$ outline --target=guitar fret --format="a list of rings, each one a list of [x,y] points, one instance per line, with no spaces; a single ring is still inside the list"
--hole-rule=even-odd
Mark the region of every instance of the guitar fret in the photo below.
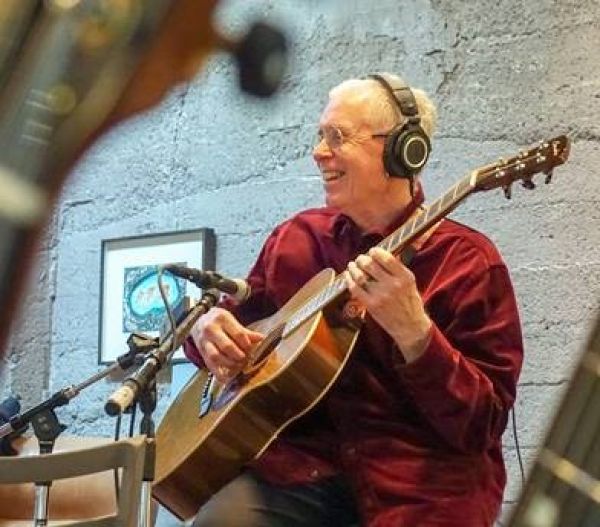
[[[331,286],[327,286],[324,290],[323,293],[325,294],[320,295],[319,300],[319,305],[321,308],[325,305],[331,300],[332,296],[332,291]]]
[[[378,246],[387,251],[390,251],[391,247],[392,249],[392,244],[389,242],[391,241],[389,237],[388,237],[383,240]]]
[[[342,290],[344,285],[343,280],[342,278],[338,276],[334,281],[333,285],[334,293],[335,295],[339,294]]]
[[[426,209],[424,213],[422,214],[423,220],[423,224],[428,225],[430,224],[432,218],[436,216],[433,214],[431,214],[431,209]]]
[[[420,229],[424,222],[425,216],[422,214],[417,217],[415,223],[414,221],[414,226],[413,231],[417,231]]]
[[[429,216],[431,213],[433,218],[439,211],[441,206],[441,203],[439,199],[438,199],[430,206],[427,212]]]
[[[444,210],[445,208],[445,204],[449,197],[449,194],[447,190],[443,195],[440,196],[438,200],[440,204],[440,210]]]
[[[456,193],[458,190],[458,184],[453,184],[444,195],[444,206],[449,206],[453,204],[456,199]]]
[[[471,183],[470,178],[463,178],[462,180],[458,182],[457,187],[460,191],[459,195],[461,198],[469,193],[471,189]]]
[[[410,223],[406,223],[402,228],[399,234],[400,238],[399,242],[402,242],[406,240],[408,234],[411,230],[410,225]]]
[[[456,196],[459,186],[460,185],[455,184],[453,187],[452,200],[455,200]]]
[[[401,230],[397,230],[394,236],[394,245],[396,249],[403,243],[403,231]]]
[[[415,226],[416,222],[414,218],[406,225],[406,229],[407,231],[404,236],[403,239],[405,241],[413,236],[415,232]]]
[[[327,290],[327,288],[325,288],[315,297],[311,303],[312,304],[310,312],[316,311],[320,309],[322,302],[323,299]]]
[[[398,229],[389,235],[387,239],[388,241],[389,248],[388,250],[393,253],[397,250],[400,244],[400,230]]]

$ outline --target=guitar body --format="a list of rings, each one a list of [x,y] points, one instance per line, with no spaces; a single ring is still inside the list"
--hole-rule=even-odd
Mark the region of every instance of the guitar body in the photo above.
[[[337,378],[349,356],[358,334],[359,326],[346,324],[333,326],[325,312],[318,312],[291,333],[283,338],[228,385],[216,387],[210,409],[199,419],[199,411],[207,376],[206,371],[199,371],[182,390],[163,419],[157,431],[157,466],[153,495],[164,506],[181,519],[191,518],[203,503],[238,474],[243,466],[261,454],[284,428],[314,407]],[[301,289],[273,316],[253,324],[251,328],[266,334],[282,324],[314,294],[332,282],[335,276],[334,270],[326,269],[318,274]]]

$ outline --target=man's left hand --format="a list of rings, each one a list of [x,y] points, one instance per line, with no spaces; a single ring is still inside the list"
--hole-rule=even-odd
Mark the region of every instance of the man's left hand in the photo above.
[[[423,353],[428,345],[432,323],[425,310],[413,273],[389,252],[375,246],[366,254],[349,263],[347,270],[344,274],[347,285],[352,297],[360,301],[373,318],[394,340],[403,354],[407,363],[413,361]]]

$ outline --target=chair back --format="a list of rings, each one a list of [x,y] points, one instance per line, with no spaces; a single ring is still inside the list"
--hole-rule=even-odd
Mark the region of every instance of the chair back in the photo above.
[[[36,481],[56,481],[56,485],[51,485],[49,495],[50,513],[49,517],[50,525],[101,527],[118,526],[133,526],[137,524],[140,504],[140,496],[143,474],[146,440],[145,436],[138,436],[133,438],[87,446],[81,448],[54,452],[50,454],[9,457],[0,458],[0,526],[20,524],[7,514],[10,504],[2,499],[3,484],[31,483],[31,490]],[[59,517],[60,523],[54,523],[52,513],[53,491],[58,490],[59,486],[68,481],[73,489],[74,484],[85,494],[89,487],[90,493],[86,500],[92,507],[96,505],[92,486],[81,488],[83,477],[103,473],[102,490],[104,497],[111,492],[108,487],[114,488],[113,478],[106,472],[114,469],[120,469],[119,496],[116,509],[112,506],[103,506],[105,511],[112,509],[112,513],[101,517],[90,518],[88,514],[83,517]],[[33,507],[28,517],[30,525],[33,517]],[[21,488],[14,485],[6,485],[6,487]],[[68,497],[61,501],[69,501]]]

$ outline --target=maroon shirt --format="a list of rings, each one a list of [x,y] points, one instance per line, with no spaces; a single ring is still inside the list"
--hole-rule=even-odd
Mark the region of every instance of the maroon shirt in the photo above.
[[[354,489],[365,526],[432,526],[479,527],[491,525],[499,510],[506,478],[501,449],[501,439],[516,392],[516,384],[522,361],[522,339],[516,302],[507,269],[493,244],[481,234],[454,221],[444,220],[409,263],[428,313],[434,323],[430,342],[422,357],[407,365],[392,339],[369,316],[348,362],[337,382],[313,410],[288,427],[252,465],[266,479],[278,485],[307,482],[340,473],[347,475]],[[407,208],[383,234],[364,234],[349,218],[329,208],[313,209],[301,213],[276,228],[267,240],[248,278],[253,291],[250,300],[232,311],[245,324],[271,315],[317,272],[328,266],[342,273],[349,261],[379,242],[413,213],[416,203]],[[188,342],[185,353],[195,364],[202,365],[196,348]]]

